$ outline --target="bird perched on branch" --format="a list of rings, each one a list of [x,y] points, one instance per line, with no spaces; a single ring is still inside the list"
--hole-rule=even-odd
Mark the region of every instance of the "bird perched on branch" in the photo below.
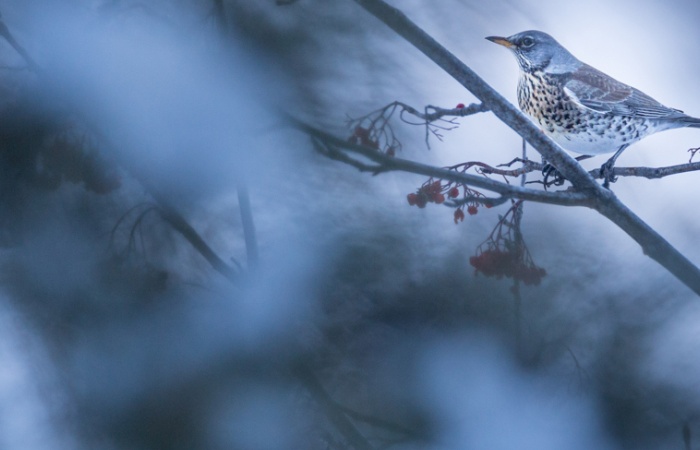
[[[700,119],[686,115],[680,110],[665,106],[641,91],[625,84],[580,61],[548,34],[538,31],[525,31],[509,37],[490,36],[486,39],[510,49],[517,59],[520,69],[520,77],[518,85],[518,100],[520,108],[538,124],[544,132],[564,149],[587,156],[615,152],[613,156],[600,168],[605,187],[615,180],[613,169],[616,160],[628,146],[656,132],[683,127],[700,127]]]

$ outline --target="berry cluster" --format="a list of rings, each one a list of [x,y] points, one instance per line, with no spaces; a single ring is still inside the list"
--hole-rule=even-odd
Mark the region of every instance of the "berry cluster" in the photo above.
[[[445,201],[445,196],[443,193],[443,188],[441,183],[439,180],[435,181],[430,180],[420,187],[416,193],[411,193],[407,195],[407,200],[410,206],[415,206],[414,205],[420,208],[424,208],[430,202],[440,204]]]
[[[527,285],[539,285],[546,273],[545,269],[537,266],[534,262],[520,232],[520,223],[522,216],[522,201],[513,202],[511,207],[501,218],[485,242],[480,245],[475,256],[470,257],[470,263],[475,269],[475,273],[481,273],[488,277],[500,278],[505,277],[520,281]]]
[[[476,272],[481,273],[486,276],[500,278],[504,277],[511,278],[522,281],[525,285],[539,285],[543,277],[546,276],[546,270],[535,265],[532,261],[528,261],[523,258],[521,252],[512,252],[496,248],[492,248],[479,253],[475,256],[470,257],[470,264],[474,267]]]
[[[64,132],[52,138],[46,147],[42,147],[37,155],[38,162],[34,179],[34,183],[46,189],[52,190],[56,189],[64,182],[68,182],[78,184],[82,183],[86,190],[99,194],[107,194],[119,188],[121,184],[120,176],[111,164],[104,159],[86,136],[72,132]]]
[[[355,126],[352,134],[348,139],[348,141],[354,144],[361,145],[379,150],[380,148],[380,137],[382,133],[369,128],[366,128],[359,125]],[[384,147],[385,148],[384,153],[388,156],[395,156],[397,148],[399,147],[398,141],[393,140],[391,143],[387,143]]]
[[[357,125],[354,129],[352,135],[348,138],[348,142],[355,144],[373,148],[378,149],[379,145],[377,140],[375,136],[372,136],[372,133],[370,129]]]
[[[446,199],[455,200],[460,196],[460,188],[451,182],[444,185],[438,180],[434,180],[431,178],[422,185],[415,193],[411,193],[407,195],[407,200],[409,205],[424,208],[429,203],[443,204]],[[455,224],[463,221],[465,217],[465,210],[470,215],[477,215],[479,203],[476,201],[465,202],[456,207],[454,214],[454,220]],[[465,199],[469,197],[479,197],[484,195],[479,192],[475,191],[462,184],[462,194]]]
[[[455,224],[463,221],[465,217],[464,208],[464,204],[455,210],[454,215],[454,220]],[[478,212],[478,208],[476,204],[471,204],[467,206],[466,210],[469,215],[476,215]]]

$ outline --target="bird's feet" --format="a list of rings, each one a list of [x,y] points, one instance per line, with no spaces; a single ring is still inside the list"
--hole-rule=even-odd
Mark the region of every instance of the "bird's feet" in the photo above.
[[[563,185],[566,179],[553,165],[543,160],[544,165],[542,170],[542,174],[544,178],[543,183],[546,188],[553,185],[558,186]],[[592,157],[591,155],[581,155],[575,158],[578,162],[588,159]],[[552,180],[549,180],[551,176]]]
[[[566,179],[552,164],[545,162],[545,163],[542,169],[543,180],[543,184],[545,188],[552,186],[559,186],[563,185]]]
[[[612,158],[602,165],[600,169],[600,175],[603,180],[603,187],[609,190],[609,184],[617,181],[617,177],[614,174],[614,168],[615,160]]]

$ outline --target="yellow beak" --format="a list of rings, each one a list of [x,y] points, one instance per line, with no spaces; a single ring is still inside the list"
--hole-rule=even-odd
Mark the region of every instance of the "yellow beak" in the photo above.
[[[492,36],[488,36],[490,37],[486,37],[486,39],[510,49],[514,47],[514,44],[504,37]]]

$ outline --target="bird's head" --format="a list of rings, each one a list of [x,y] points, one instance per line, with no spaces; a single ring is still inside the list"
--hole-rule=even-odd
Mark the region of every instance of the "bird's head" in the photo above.
[[[552,37],[544,32],[536,31],[526,31],[507,37],[489,36],[486,39],[510,49],[516,57],[520,66],[521,70],[528,73],[533,71],[542,70],[549,73],[561,73],[576,69],[581,63]]]

